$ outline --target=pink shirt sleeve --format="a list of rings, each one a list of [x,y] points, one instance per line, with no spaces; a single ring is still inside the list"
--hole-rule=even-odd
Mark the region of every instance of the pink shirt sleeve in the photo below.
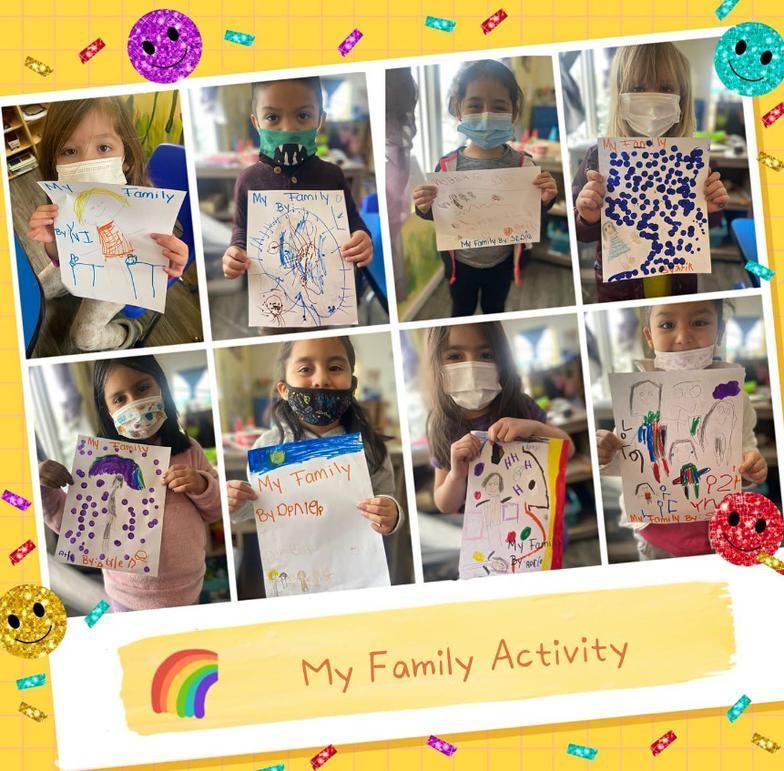
[[[220,496],[220,491],[217,474],[210,464],[199,444],[191,438],[191,448],[184,455],[183,462],[192,466],[207,482],[207,487],[204,492],[198,495],[187,494],[190,499],[199,512],[206,523],[220,521],[222,516]]]

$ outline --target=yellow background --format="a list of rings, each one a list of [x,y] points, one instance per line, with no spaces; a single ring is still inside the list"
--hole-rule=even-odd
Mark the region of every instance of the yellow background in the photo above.
[[[201,30],[205,50],[195,76],[392,57],[712,27],[720,25],[712,12],[720,0],[584,0],[573,2],[546,0],[421,0],[285,0],[176,2],[75,0],[3,0],[0,7],[0,94],[16,94],[142,81],[126,59],[125,44],[129,30],[138,17],[155,7],[175,7],[189,14]],[[750,744],[753,731],[784,742],[784,703],[751,706],[733,726],[723,713],[741,694],[727,693],[726,706],[715,710],[608,721],[591,721],[543,728],[442,736],[460,748],[450,760],[426,745],[427,726],[421,739],[340,747],[325,771],[494,770],[557,771],[561,769],[723,769],[735,771],[781,768],[783,750],[774,756]],[[51,770],[57,757],[53,721],[35,722],[16,712],[22,699],[51,714],[52,707],[50,686],[18,693],[15,679],[48,669],[45,662],[16,659],[0,652],[0,769]],[[0,486],[31,498],[6,229],[0,239],[0,350],[4,358],[0,382]],[[249,756],[146,766],[157,770],[214,769],[250,771],[283,761],[287,770],[310,770],[308,760],[319,748],[270,756]],[[775,269],[784,246],[784,174],[762,168],[770,265]],[[25,515],[0,501],[0,552],[5,555],[28,538],[37,538],[31,509]],[[758,117],[784,98],[781,88],[754,101],[759,148],[784,160],[784,118],[765,130]],[[760,20],[784,32],[779,0],[742,0],[721,26]],[[14,568],[4,556],[0,559],[0,592],[20,583],[40,581],[36,552]],[[600,748],[596,761],[579,760],[564,753],[569,741]],[[502,5],[510,17],[488,36],[483,35],[479,23]],[[679,739],[656,759],[651,756],[649,743],[671,728]],[[344,61],[337,51],[337,44],[357,26],[365,36]],[[454,33],[441,33],[423,27],[426,14],[457,20]],[[781,341],[784,275],[773,280],[777,334]],[[246,48],[222,40],[225,28],[257,35],[253,48]],[[100,36],[107,47],[83,66],[77,52]],[[22,65],[28,54],[54,67],[52,75],[43,78]],[[780,677],[779,641],[771,641],[771,677]],[[666,607],[662,607],[662,625],[666,627]]]

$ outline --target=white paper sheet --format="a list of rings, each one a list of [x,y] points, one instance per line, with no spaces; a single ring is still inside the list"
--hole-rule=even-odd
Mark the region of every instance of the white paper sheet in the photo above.
[[[69,564],[130,572],[155,577],[158,572],[166,490],[161,480],[169,464],[171,448],[79,435],[72,468],[74,484],[69,487],[55,556],[57,560]]]
[[[676,273],[711,273],[709,229],[704,187],[708,174],[710,140],[685,138],[606,138],[599,139],[599,171],[605,177],[606,193],[601,218],[603,279],[608,282]]]
[[[267,597],[389,585],[390,581],[382,538],[357,508],[357,502],[374,496],[360,434],[345,435],[288,443],[250,450],[248,459],[252,485],[258,497],[254,503],[256,524]]]
[[[478,458],[470,464],[460,553],[459,574],[462,579],[544,570],[551,567],[555,540],[560,544],[560,533],[555,529],[563,524],[565,458],[562,459],[563,440],[493,443],[485,440]]]
[[[610,374],[610,381],[616,433],[627,445],[619,451],[626,518],[631,523],[675,524],[709,519],[724,496],[741,490],[741,477],[738,471],[742,458],[744,370],[740,367],[714,369]]]
[[[248,191],[247,254],[251,261],[248,273],[249,301],[249,325],[261,327],[309,327],[357,324],[356,292],[353,266],[341,258],[340,249],[351,238],[343,190],[304,191]]]
[[[525,167],[470,171],[439,172],[426,174],[427,183],[439,187],[432,209],[436,232],[437,248],[442,251],[535,242],[540,241],[541,207],[541,193],[532,181],[542,170],[534,165]]]
[[[171,234],[185,195],[185,191],[96,183],[42,181],[37,183],[59,208],[55,223],[55,231],[62,281],[72,294],[82,297],[138,306],[161,312],[165,311],[168,275],[161,269],[169,264],[160,246],[151,239],[150,234]]]

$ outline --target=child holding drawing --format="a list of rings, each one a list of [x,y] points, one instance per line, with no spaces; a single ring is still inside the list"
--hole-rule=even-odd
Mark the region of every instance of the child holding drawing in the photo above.
[[[38,153],[40,169],[44,180],[56,180],[64,182],[90,182],[110,184],[149,185],[145,170],[141,144],[125,101],[119,97],[100,97],[96,98],[51,103],[44,120]],[[83,298],[70,330],[73,343],[80,351],[96,351],[129,348],[135,344],[143,332],[142,324],[136,319],[117,317],[124,304],[100,300]],[[42,243],[51,263],[38,276],[46,297],[51,298],[68,294],[60,276],[59,258],[53,225],[59,207],[50,203],[38,206],[31,216],[28,237]],[[182,276],[188,258],[188,246],[173,234],[151,234],[169,264],[162,269],[170,278]]]
[[[357,379],[354,375],[356,356],[350,337],[306,339],[282,343],[277,359],[277,376],[273,391],[271,411],[274,427],[261,435],[252,447],[262,447],[282,443],[360,432],[375,497],[357,502],[357,515],[368,519],[368,525],[381,535],[389,535],[401,528],[404,513],[394,496],[395,484],[391,459],[384,443],[385,439],[371,424],[366,413],[356,398]],[[227,484],[230,516],[234,522],[253,519],[256,493],[248,482],[230,479]]]
[[[619,48],[614,56],[609,81],[610,94],[607,137],[691,137],[696,129],[689,60],[671,43],[652,44]],[[598,147],[592,147],[586,154],[573,180],[572,192],[575,203],[575,219],[578,241],[596,243],[596,257],[594,265],[599,301],[625,300],[696,293],[698,288],[697,275],[684,273],[604,283],[602,271],[601,213],[606,192],[604,179],[598,169]],[[719,225],[729,197],[718,171],[710,171],[704,187],[710,227]]]
[[[166,487],[158,573],[157,577],[103,569],[104,584],[114,612],[197,604],[201,593],[205,571],[206,523],[219,521],[221,517],[220,495],[217,476],[198,443],[186,435],[179,424],[176,408],[164,373],[154,356],[143,356],[96,362],[93,372],[93,390],[98,419],[98,435],[104,438],[172,448],[170,466],[161,478]],[[38,467],[46,525],[59,534],[67,494],[62,488],[75,482],[67,467],[53,460],[46,460]]]
[[[711,369],[730,367],[728,363],[715,358],[716,346],[720,344],[724,329],[724,303],[721,299],[697,302],[669,304],[643,308],[644,337],[654,355],[654,359],[643,359],[635,363],[636,371],[661,371]],[[712,553],[708,535],[708,521],[668,524],[649,523],[640,525],[629,523],[621,500],[621,524],[633,527],[640,560],[646,560],[677,556],[689,556]],[[743,391],[742,441],[743,456],[739,471],[743,478],[755,484],[762,484],[767,478],[767,464],[758,449],[754,429],[757,419],[748,394]],[[602,472],[608,474],[618,474],[613,464],[618,452],[625,444],[614,432],[599,430],[597,434],[598,457]]]
[[[367,227],[358,212],[349,186],[339,166],[316,157],[316,137],[325,120],[321,81],[318,76],[253,83],[251,120],[260,137],[259,161],[239,174],[235,188],[235,215],[230,244],[223,257],[223,272],[226,279],[236,279],[246,273],[250,265],[247,248],[248,191],[266,191],[343,190],[351,238],[340,248],[343,259],[360,267],[368,266],[373,257],[372,240]],[[288,330],[278,327],[277,332]]]
[[[448,112],[459,121],[458,131],[466,136],[470,142],[440,158],[435,172],[495,169],[535,165],[530,155],[516,151],[508,143],[518,135],[513,123],[520,118],[523,104],[523,93],[511,70],[502,63],[492,60],[481,60],[464,65],[453,80],[448,100]],[[521,244],[458,250],[441,254],[450,290],[453,317],[473,315],[478,302],[484,314],[503,312],[513,276],[519,281],[519,264]],[[413,197],[416,213],[424,219],[433,219],[432,206],[437,194],[436,185],[426,184],[413,189]],[[549,172],[543,171],[535,177],[534,184],[540,191],[543,213],[555,203],[557,192],[555,180]]]
[[[568,442],[569,458],[574,452],[574,447],[567,433],[546,423],[546,414],[522,389],[521,378],[516,369],[510,345],[500,322],[435,327],[428,330],[426,337],[426,356],[431,368],[429,372],[432,407],[428,420],[427,435],[435,473],[434,501],[440,512],[451,513],[460,511],[465,503],[469,465],[480,454],[481,442],[472,432],[487,431],[489,440],[502,442],[541,437],[564,439]]]

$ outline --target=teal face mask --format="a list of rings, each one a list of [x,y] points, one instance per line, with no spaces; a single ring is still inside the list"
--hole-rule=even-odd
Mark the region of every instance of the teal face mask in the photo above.
[[[466,115],[458,125],[457,130],[483,149],[492,149],[500,146],[510,140],[514,139],[515,135],[511,113],[486,113]]]
[[[273,160],[278,165],[290,167],[299,165],[307,158],[316,154],[316,142],[317,128],[298,131],[289,131],[265,129],[259,129],[260,147],[262,153]]]

